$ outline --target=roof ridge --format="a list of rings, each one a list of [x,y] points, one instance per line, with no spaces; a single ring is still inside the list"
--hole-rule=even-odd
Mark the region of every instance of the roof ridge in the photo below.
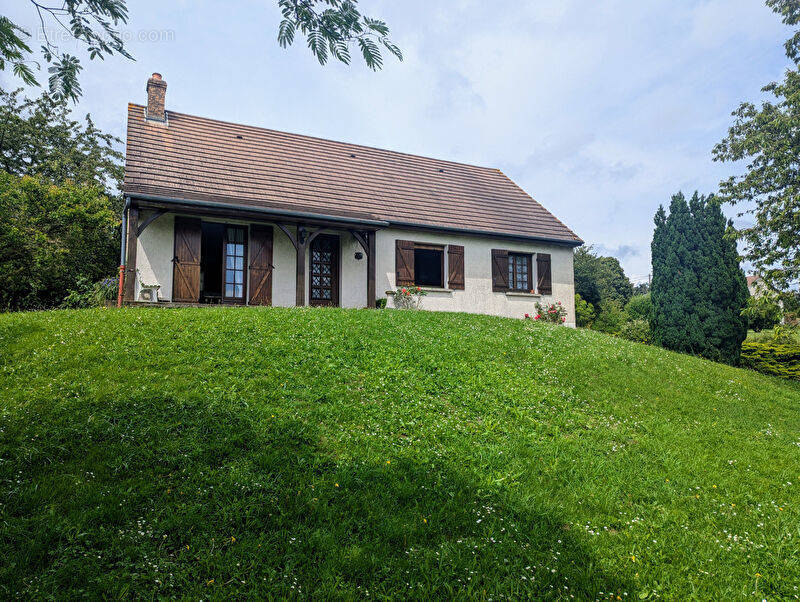
[[[311,140],[321,141],[371,150],[438,162],[489,171],[503,173],[499,168],[452,160],[389,149],[385,148],[322,137],[251,125],[213,118],[178,112],[179,111],[166,110],[167,114],[177,115],[194,119],[213,122],[230,126],[240,127],[273,133],[299,137]],[[128,106],[145,109],[144,105],[129,101]]]

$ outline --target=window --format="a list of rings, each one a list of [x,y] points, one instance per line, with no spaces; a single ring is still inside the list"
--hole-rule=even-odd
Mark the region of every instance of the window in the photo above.
[[[444,271],[444,248],[430,245],[415,244],[414,251],[414,284],[418,286],[423,286],[444,287],[443,275]]]
[[[227,227],[225,237],[225,288],[224,297],[232,299],[244,299],[244,270],[245,244],[245,232],[243,227]]]
[[[529,292],[533,289],[532,266],[532,254],[508,253],[508,289],[514,291],[520,291]]]

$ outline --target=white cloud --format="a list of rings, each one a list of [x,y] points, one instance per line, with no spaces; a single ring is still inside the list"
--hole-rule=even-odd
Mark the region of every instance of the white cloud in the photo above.
[[[100,126],[123,136],[126,102],[143,101],[146,76],[160,70],[169,84],[167,106],[185,112],[499,167],[589,242],[618,255],[627,271],[635,275],[648,274],[653,212],[677,190],[711,192],[732,167],[712,163],[710,151],[730,123],[729,113],[743,100],[757,98],[762,85],[779,77],[786,64],[781,45],[789,33],[761,0],[647,0],[561,0],[515,1],[455,0],[447,2],[378,0],[360,5],[370,15],[385,18],[406,57],[402,64],[387,56],[385,70],[373,74],[357,58],[351,68],[336,64],[319,67],[300,39],[286,51],[274,42],[279,15],[274,1],[252,0],[221,9],[218,1],[131,3],[130,31],[172,30],[171,42],[135,42],[130,46],[137,62],[116,59],[87,63],[82,79],[85,95],[79,111],[91,111]],[[35,30],[35,16],[24,2],[11,6],[6,13]],[[12,85],[6,73],[2,84]]]

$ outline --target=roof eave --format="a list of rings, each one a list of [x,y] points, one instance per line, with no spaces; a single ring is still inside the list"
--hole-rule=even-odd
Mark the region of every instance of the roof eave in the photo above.
[[[299,211],[295,211],[229,203],[217,202],[132,192],[126,192],[125,196],[137,200],[141,200],[186,207],[200,207],[258,213],[277,218],[322,220],[345,224],[355,224],[372,227],[383,228],[391,227],[453,233],[458,234],[490,237],[494,238],[536,242],[574,247],[582,246],[585,242],[580,239],[566,239],[492,231],[395,221],[376,220]]]

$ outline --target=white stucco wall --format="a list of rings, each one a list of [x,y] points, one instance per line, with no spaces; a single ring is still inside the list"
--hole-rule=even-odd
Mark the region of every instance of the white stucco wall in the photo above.
[[[526,313],[534,314],[536,301],[545,302],[561,301],[567,311],[567,325],[575,325],[574,303],[573,248],[563,246],[509,241],[476,236],[432,233],[410,230],[387,229],[378,231],[376,237],[376,293],[378,298],[387,297],[386,292],[395,289],[395,240],[400,239],[441,245],[454,244],[464,246],[465,276],[465,289],[454,291],[430,291],[423,301],[423,309],[488,314],[520,318]],[[551,262],[553,294],[545,297],[527,296],[493,292],[491,284],[491,250],[496,248],[529,253],[545,252],[551,254]],[[174,214],[165,214],[149,225],[137,242],[137,269],[136,298],[139,298],[139,281],[161,284],[160,299],[169,302],[172,297],[174,242]],[[330,231],[340,236],[340,304],[344,307],[365,307],[367,294],[367,261],[365,256],[360,260],[355,260],[355,253],[364,251],[349,233]],[[295,305],[296,257],[293,245],[279,228],[273,227],[273,305],[289,307]],[[208,219],[222,223],[248,225],[248,221]],[[149,212],[141,211],[140,224],[148,217]],[[306,302],[308,302],[308,279],[306,285]]]
[[[536,302],[546,303],[560,301],[567,310],[567,325],[575,326],[573,255],[572,247],[512,241],[476,236],[468,236],[388,229],[377,232],[377,297],[386,297],[386,291],[395,290],[395,243],[397,239],[441,245],[453,244],[464,246],[465,290],[442,291],[431,291],[423,298],[422,307],[431,310],[479,313],[520,318],[526,313],[534,315]],[[530,253],[549,253],[551,257],[552,295],[544,296],[521,296],[515,294],[492,291],[491,268],[491,249],[505,249],[510,251]],[[392,305],[391,295],[387,304]]]

